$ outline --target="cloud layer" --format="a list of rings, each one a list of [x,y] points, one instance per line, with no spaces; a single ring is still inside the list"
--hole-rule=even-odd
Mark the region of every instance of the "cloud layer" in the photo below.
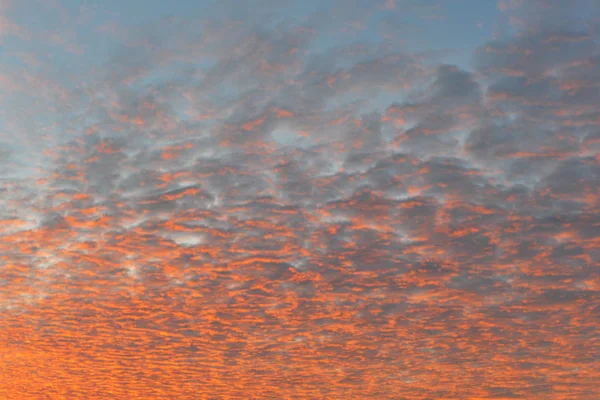
[[[452,11],[450,2],[425,7],[400,1],[329,3],[313,10],[293,10],[294,2],[278,7],[268,0],[252,9],[211,8],[210,17],[167,16],[137,28],[95,19],[97,8],[74,10],[49,2],[43,6],[57,13],[57,26],[41,33],[19,21],[18,5],[0,2],[0,39],[7,44],[18,61],[0,72],[0,389],[0,397],[11,399],[67,398],[106,399],[320,398],[335,399],[523,398],[596,399],[600,367],[600,213],[600,72],[598,7],[592,2],[500,0],[494,37],[474,50],[471,66],[449,64],[442,52],[407,48],[400,33],[388,30],[408,13],[416,21]],[[116,43],[93,58],[92,38],[77,32],[82,24]],[[44,51],[46,47],[90,61],[85,68],[62,66]]]

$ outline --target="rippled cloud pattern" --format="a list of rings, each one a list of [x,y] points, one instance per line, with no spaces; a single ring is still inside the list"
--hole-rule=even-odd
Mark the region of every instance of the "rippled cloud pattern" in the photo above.
[[[0,399],[599,399],[600,389],[600,3],[594,0],[489,0],[200,1],[0,0]]]

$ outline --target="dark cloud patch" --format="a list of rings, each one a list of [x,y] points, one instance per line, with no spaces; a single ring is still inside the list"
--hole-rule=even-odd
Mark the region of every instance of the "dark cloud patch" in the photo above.
[[[433,84],[434,96],[442,101],[448,99],[453,102],[459,103],[477,101],[481,99],[481,92],[478,84],[474,79],[471,74],[465,71],[461,71],[458,67],[450,65],[440,65],[437,70],[437,77]]]

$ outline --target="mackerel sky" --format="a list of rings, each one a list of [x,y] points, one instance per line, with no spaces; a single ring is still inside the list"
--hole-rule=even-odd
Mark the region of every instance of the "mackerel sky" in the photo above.
[[[600,2],[595,0],[217,0],[0,0],[0,399],[600,399]]]

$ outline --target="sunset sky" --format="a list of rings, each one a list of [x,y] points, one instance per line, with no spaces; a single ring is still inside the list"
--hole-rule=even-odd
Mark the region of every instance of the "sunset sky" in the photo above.
[[[115,399],[393,399],[600,399],[600,0],[0,0],[0,400]]]

